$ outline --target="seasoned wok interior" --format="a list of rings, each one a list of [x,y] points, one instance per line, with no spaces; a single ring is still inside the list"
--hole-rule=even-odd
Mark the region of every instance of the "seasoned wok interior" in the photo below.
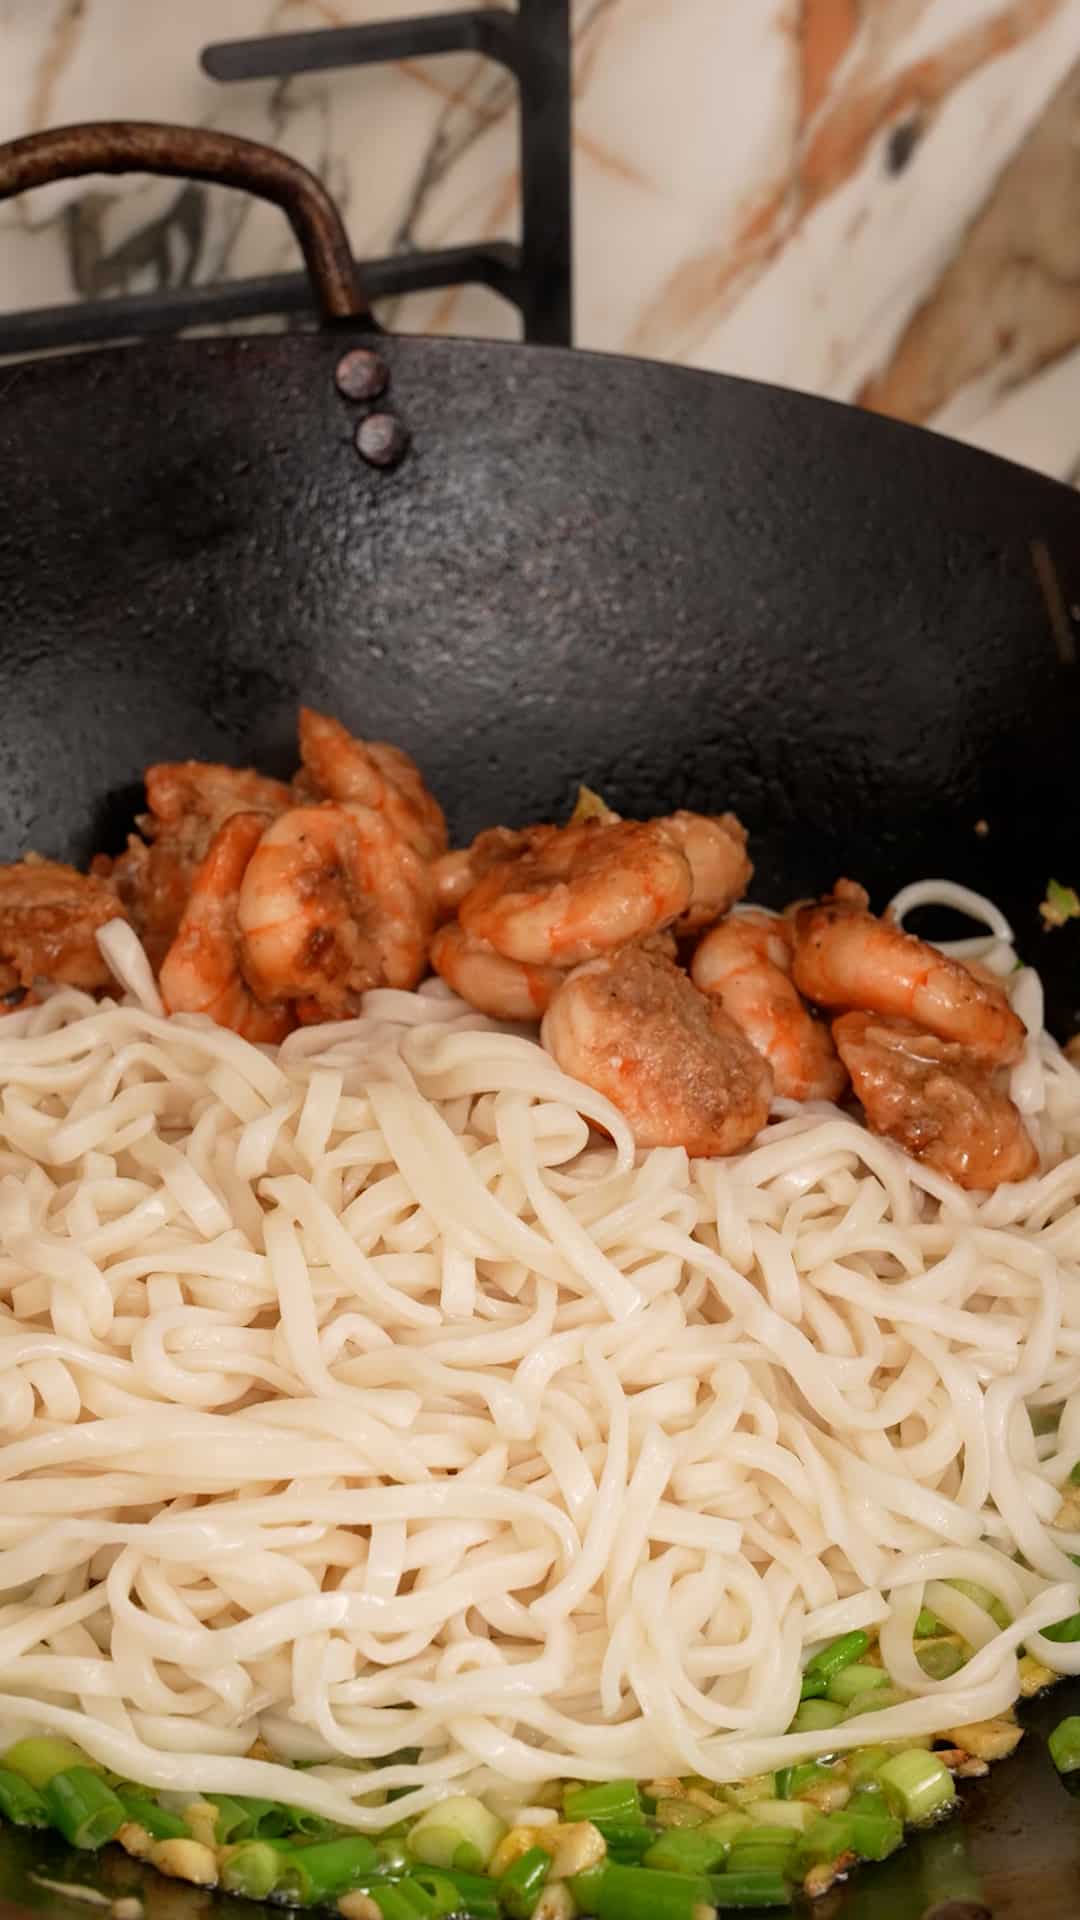
[[[296,781],[186,763],[148,770],[148,810],[126,851],[88,876],[33,858],[0,874],[0,952],[15,1009],[0,1023],[2,1748],[0,1810],[48,1820],[87,1846],[114,1836],[167,1871],[247,1893],[340,1904],[347,1920],[425,1913],[634,1914],[644,1879],[679,1917],[824,1886],[951,1802],[953,1781],[1016,1745],[1016,1698],[1080,1666],[1074,1472],[1080,1451],[1080,1076],[1043,1028],[1040,986],[993,905],[941,881],[905,891],[880,918],[853,881],[778,915],[744,902],[753,877],[744,829],[730,813],[624,821],[587,793],[568,825],[498,826],[450,852],[440,810],[406,755],[305,712]],[[905,915],[932,900],[962,908],[985,928],[957,954],[905,933]]]

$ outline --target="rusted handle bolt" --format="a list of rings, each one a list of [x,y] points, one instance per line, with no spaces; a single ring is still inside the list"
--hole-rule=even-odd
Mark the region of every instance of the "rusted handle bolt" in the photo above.
[[[358,424],[355,436],[356,447],[363,460],[376,467],[387,468],[394,466],[401,460],[409,445],[409,433],[401,421],[393,414],[377,412],[369,415]]]
[[[356,401],[373,400],[384,392],[389,382],[389,370],[387,364],[379,355],[368,349],[356,348],[344,354],[335,368],[335,379],[338,389],[346,398]]]

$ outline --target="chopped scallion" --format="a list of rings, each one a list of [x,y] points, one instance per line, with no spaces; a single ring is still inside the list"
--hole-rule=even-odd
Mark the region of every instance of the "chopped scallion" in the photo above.
[[[593,1916],[598,1920],[704,1920],[713,1913],[714,1901],[711,1882],[705,1877],[604,1863],[570,1879],[568,1885],[580,1913]]]
[[[519,1857],[500,1878],[496,1892],[499,1909],[510,1920],[531,1920],[531,1916],[550,1873],[552,1857],[541,1847],[533,1847]]]
[[[576,1789],[565,1794],[563,1800],[564,1819],[571,1822],[587,1820],[602,1830],[604,1822],[613,1820],[622,1823],[635,1818],[640,1822],[644,1818],[637,1781],[626,1779]]]
[[[1048,1737],[1049,1750],[1055,1767],[1059,1773],[1070,1773],[1080,1768],[1080,1717],[1070,1716],[1064,1719],[1053,1729]]]
[[[763,1909],[791,1906],[791,1886],[782,1873],[765,1870],[761,1871],[723,1874],[711,1877],[712,1896],[720,1913],[727,1911]]]
[[[54,1773],[44,1788],[44,1797],[52,1822],[72,1845],[81,1849],[95,1850],[113,1837],[128,1817],[123,1803],[98,1773],[84,1766],[74,1766]]]
[[[269,1842],[249,1840],[225,1851],[220,1857],[220,1884],[227,1892],[254,1900],[264,1899],[273,1892],[277,1884],[281,1867],[281,1856]]]
[[[718,1870],[727,1858],[732,1846],[732,1836],[700,1827],[669,1830],[657,1838],[644,1857],[644,1867],[684,1874],[703,1874]]]
[[[917,1659],[924,1672],[933,1680],[942,1680],[952,1677],[965,1663],[965,1656],[962,1650],[952,1639],[928,1640],[917,1649]]]
[[[92,1771],[101,1771],[76,1746],[65,1740],[48,1736],[32,1736],[16,1742],[2,1757],[3,1766],[27,1780],[32,1787],[42,1790],[56,1773],[74,1768],[87,1768]]]
[[[835,1639],[819,1650],[806,1665],[806,1676],[820,1676],[828,1684],[840,1671],[858,1661],[869,1648],[869,1636],[863,1630],[853,1630]]]
[[[149,1797],[124,1788],[118,1791],[118,1796],[122,1801],[127,1821],[139,1826],[155,1840],[183,1839],[192,1837],[188,1826],[180,1816]]]
[[[0,1767],[0,1815],[14,1825],[36,1828],[47,1827],[51,1821],[49,1811],[40,1794],[21,1774]]]
[[[861,1696],[890,1685],[890,1676],[884,1668],[867,1664],[852,1663],[838,1670],[828,1681],[828,1698],[837,1704],[846,1707]]]
[[[363,1835],[353,1835],[342,1839],[287,1848],[279,1844],[277,1849],[279,1874],[276,1891],[286,1900],[308,1905],[328,1902],[368,1881],[379,1870],[374,1844]]]
[[[844,1711],[838,1704],[826,1699],[811,1699],[802,1701],[791,1722],[789,1731],[796,1733],[825,1731],[837,1725],[844,1718]]]
[[[932,1818],[955,1800],[956,1790],[951,1774],[938,1756],[920,1749],[908,1749],[890,1757],[878,1771],[877,1777],[882,1787],[897,1796],[905,1821],[917,1824]]]
[[[901,1845],[903,1837],[903,1822],[891,1812],[884,1795],[879,1791],[864,1789],[854,1794],[843,1811],[852,1828],[854,1850],[864,1859],[877,1861],[886,1858]]]
[[[507,1828],[477,1797],[460,1795],[442,1800],[426,1811],[408,1833],[407,1848],[414,1859],[437,1868],[455,1868],[479,1874],[486,1870]]]

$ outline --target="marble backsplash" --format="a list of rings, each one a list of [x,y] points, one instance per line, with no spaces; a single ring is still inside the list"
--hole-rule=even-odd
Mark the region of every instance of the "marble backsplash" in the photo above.
[[[1072,480],[1080,476],[1080,0],[574,0],[577,342],[772,379],[922,421]],[[0,0],[0,138],[84,118],[125,116],[207,123],[276,143],[317,170],[339,200],[359,256],[516,233],[515,86],[500,70],[468,55],[221,87],[202,74],[197,55],[209,41],[447,10],[422,0]],[[0,309],[287,269],[298,261],[281,215],[234,195],[159,180],[68,182],[0,208]],[[493,335],[517,332],[516,314],[489,292],[473,288],[409,297],[382,314],[395,327]]]

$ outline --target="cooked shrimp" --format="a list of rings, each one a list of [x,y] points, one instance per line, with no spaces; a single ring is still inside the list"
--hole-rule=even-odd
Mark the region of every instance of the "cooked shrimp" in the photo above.
[[[488,944],[468,934],[454,921],[439,929],[431,945],[431,965],[453,990],[478,1010],[494,1018],[512,1021],[536,1021],[544,1014],[567,974],[559,968],[526,965],[503,957]]]
[[[499,827],[483,830],[467,848],[452,849],[430,863],[440,918],[454,914],[466,895],[483,875],[495,865],[515,858],[555,832],[555,827],[545,825],[522,829]]]
[[[658,821],[685,854],[691,868],[692,890],[689,905],[676,923],[675,931],[680,934],[695,932],[709,925],[727,912],[745,894],[753,874],[753,867],[746,853],[747,832],[733,813],[711,816],[681,810]]]
[[[665,953],[649,944],[627,946],[615,955],[595,959],[574,970],[556,994],[541,1026],[542,1042],[563,1070],[604,1094],[626,1116],[639,1146],[681,1145],[694,1156],[726,1155],[743,1149],[766,1122],[773,1085],[772,1068],[718,1004],[702,995]]]
[[[0,995],[30,987],[36,979],[93,990],[108,986],[112,977],[96,941],[96,931],[112,919],[128,917],[110,882],[99,875],[85,875],[65,864],[33,858],[0,868]]]
[[[795,942],[793,977],[801,993],[827,1007],[898,1016],[913,1021],[917,1027],[965,1047],[989,1064],[1007,1064],[1020,1057],[1025,1033],[1002,988],[985,976],[978,978],[962,963],[869,911],[867,894],[851,882],[839,881],[832,897],[796,909],[793,915]]]
[[[153,764],[144,776],[150,810],[138,820],[144,838],[129,836],[127,850],[113,863],[112,880],[128,908],[154,968],[159,967],[177,932],[194,877],[220,827],[236,812],[259,813],[265,825],[292,801],[287,785],[251,770],[195,761]]]
[[[988,1190],[1001,1183],[1024,1180],[1038,1169],[1038,1152],[1012,1099],[994,1084],[988,1067],[960,1045],[921,1032],[913,1023],[903,1019],[851,1011],[833,1022],[833,1035],[871,1129],[896,1141],[904,1150],[967,1189]]]
[[[202,832],[207,844],[226,819],[240,810],[271,817],[285,809],[292,799],[287,784],[249,769],[190,760],[154,764],[146,770],[144,777],[150,813],[155,826],[182,826]]]
[[[531,965],[570,966],[611,951],[632,940],[669,926],[688,906],[693,888],[690,862],[659,823],[587,821],[579,826],[533,832],[533,843],[515,858],[498,863],[482,876],[460,905],[460,920],[467,932],[487,941],[504,956]]]
[[[434,859],[445,851],[447,844],[446,820],[438,803],[427,788],[416,764],[405,751],[384,742],[364,742],[354,737],[339,721],[305,707],[299,711],[300,750],[304,768],[294,784],[294,795],[304,802],[324,799],[366,807],[381,812],[407,843],[425,859]]]
[[[261,1000],[301,998],[314,1002],[325,1017],[343,1016],[354,1009],[357,995],[374,986],[416,987],[425,970],[434,918],[433,888],[426,863],[400,836],[382,813],[363,807],[328,804],[288,810],[267,828],[244,874],[238,908],[242,961],[246,975]]]
[[[234,812],[219,828],[197,870],[176,936],[160,967],[159,984],[167,1012],[198,1012],[254,1042],[277,1043],[296,1024],[288,1006],[263,1004],[255,996],[245,978],[240,964],[237,910],[241,880],[268,823],[262,813]]]
[[[772,1066],[777,1094],[794,1100],[837,1099],[847,1083],[847,1073],[838,1057],[826,1024],[812,1017],[791,979],[792,935],[789,922],[761,912],[749,911],[728,917],[703,937],[692,958],[691,978],[699,990],[715,998]]]

